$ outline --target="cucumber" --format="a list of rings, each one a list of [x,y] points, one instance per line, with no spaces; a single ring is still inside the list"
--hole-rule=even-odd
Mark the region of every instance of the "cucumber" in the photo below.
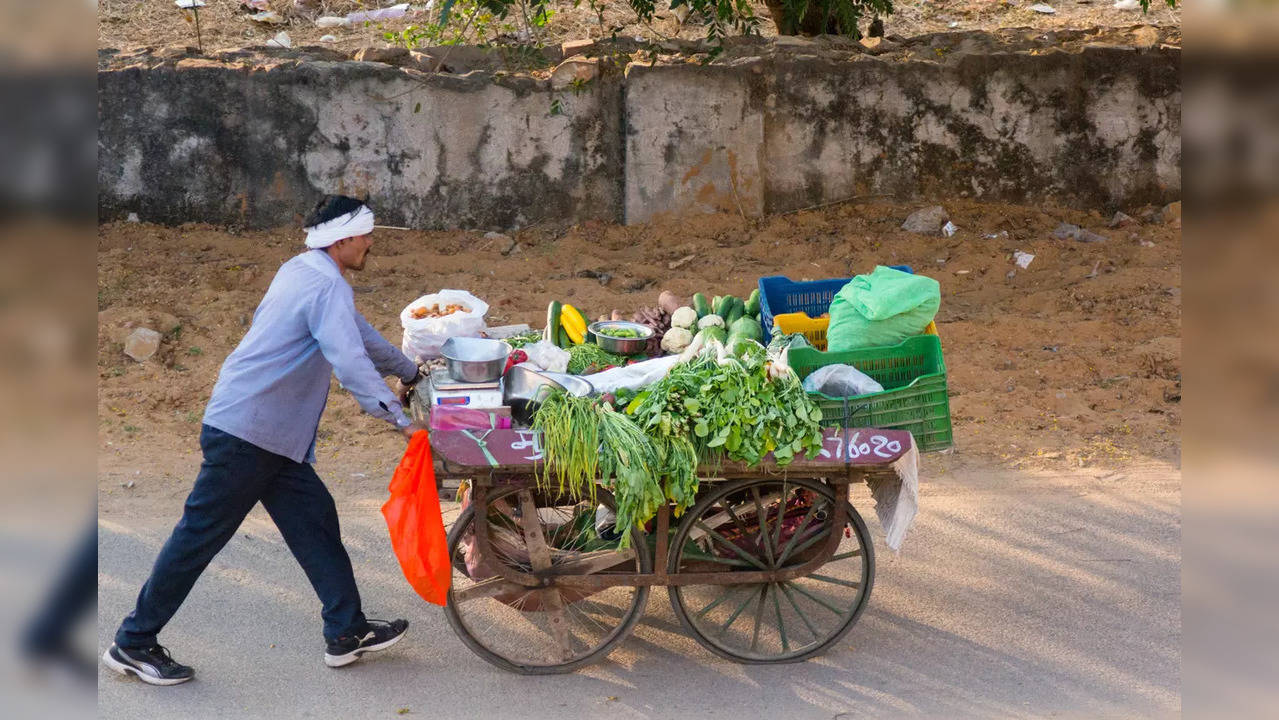
[[[722,317],[722,312],[724,301],[724,296],[715,295],[711,303],[711,313],[719,315]]]
[[[726,295],[724,298],[721,309],[722,316],[727,320],[728,315],[732,313],[732,308],[744,304],[738,298],[732,295]]]
[[[744,316],[744,303],[740,299],[730,296],[725,303],[725,312],[724,319],[727,327],[731,327],[736,320]]]
[[[760,293],[757,287],[750,295],[744,304],[744,314],[748,316],[757,316],[760,311]]]
[[[562,304],[558,301],[553,300],[548,305],[546,323],[546,328],[544,332],[544,339],[558,346],[561,346],[559,338],[562,309]]]
[[[693,297],[693,308],[696,312],[699,319],[711,313],[710,305],[705,295],[701,293],[696,293]]]

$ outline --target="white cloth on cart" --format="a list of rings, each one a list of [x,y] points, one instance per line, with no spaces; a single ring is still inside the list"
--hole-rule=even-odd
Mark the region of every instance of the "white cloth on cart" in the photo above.
[[[892,465],[893,475],[880,474],[871,476],[868,481],[875,503],[875,510],[885,534],[885,543],[891,550],[898,551],[917,513],[918,505],[918,462],[919,454],[912,437],[912,448]]]

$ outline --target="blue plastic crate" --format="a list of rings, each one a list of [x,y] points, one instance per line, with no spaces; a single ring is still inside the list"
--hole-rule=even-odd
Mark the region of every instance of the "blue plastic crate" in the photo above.
[[[833,298],[852,278],[837,278],[805,282],[795,282],[784,276],[761,277],[758,281],[760,293],[760,318],[766,345],[771,339],[774,317],[783,313],[803,312],[815,319],[828,311]],[[907,265],[898,265],[891,268],[913,274],[913,269]]]

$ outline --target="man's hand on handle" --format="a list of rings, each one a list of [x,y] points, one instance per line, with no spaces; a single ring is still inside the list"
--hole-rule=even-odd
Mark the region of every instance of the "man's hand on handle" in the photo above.
[[[419,422],[415,421],[400,429],[406,440],[411,440],[414,434],[419,431],[428,429],[426,425]]]
[[[398,399],[402,405],[407,406],[409,395],[421,380],[425,378],[425,374],[420,368],[416,377],[408,383],[398,379],[396,381],[396,391]]]

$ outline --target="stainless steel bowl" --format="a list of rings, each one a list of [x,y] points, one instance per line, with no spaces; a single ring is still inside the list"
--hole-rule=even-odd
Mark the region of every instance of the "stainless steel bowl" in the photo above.
[[[564,390],[575,396],[586,396],[592,394],[594,389],[589,382],[579,377],[559,373],[535,371],[526,367],[516,365],[507,371],[502,380],[502,392],[503,404],[511,408],[512,418],[521,425],[530,425],[536,410],[549,394],[556,390]]]
[[[647,326],[632,322],[624,321],[599,321],[588,326],[588,330],[597,345],[602,349],[613,354],[624,355],[633,355],[644,351],[648,341],[655,332]],[[622,338],[610,336],[599,331],[610,328],[635,330],[640,336],[635,338]]]
[[[502,341],[492,339],[455,337],[447,340],[441,348],[441,355],[446,359],[448,372],[453,379],[463,382],[493,382],[501,377],[508,357],[512,351],[511,346]]]

